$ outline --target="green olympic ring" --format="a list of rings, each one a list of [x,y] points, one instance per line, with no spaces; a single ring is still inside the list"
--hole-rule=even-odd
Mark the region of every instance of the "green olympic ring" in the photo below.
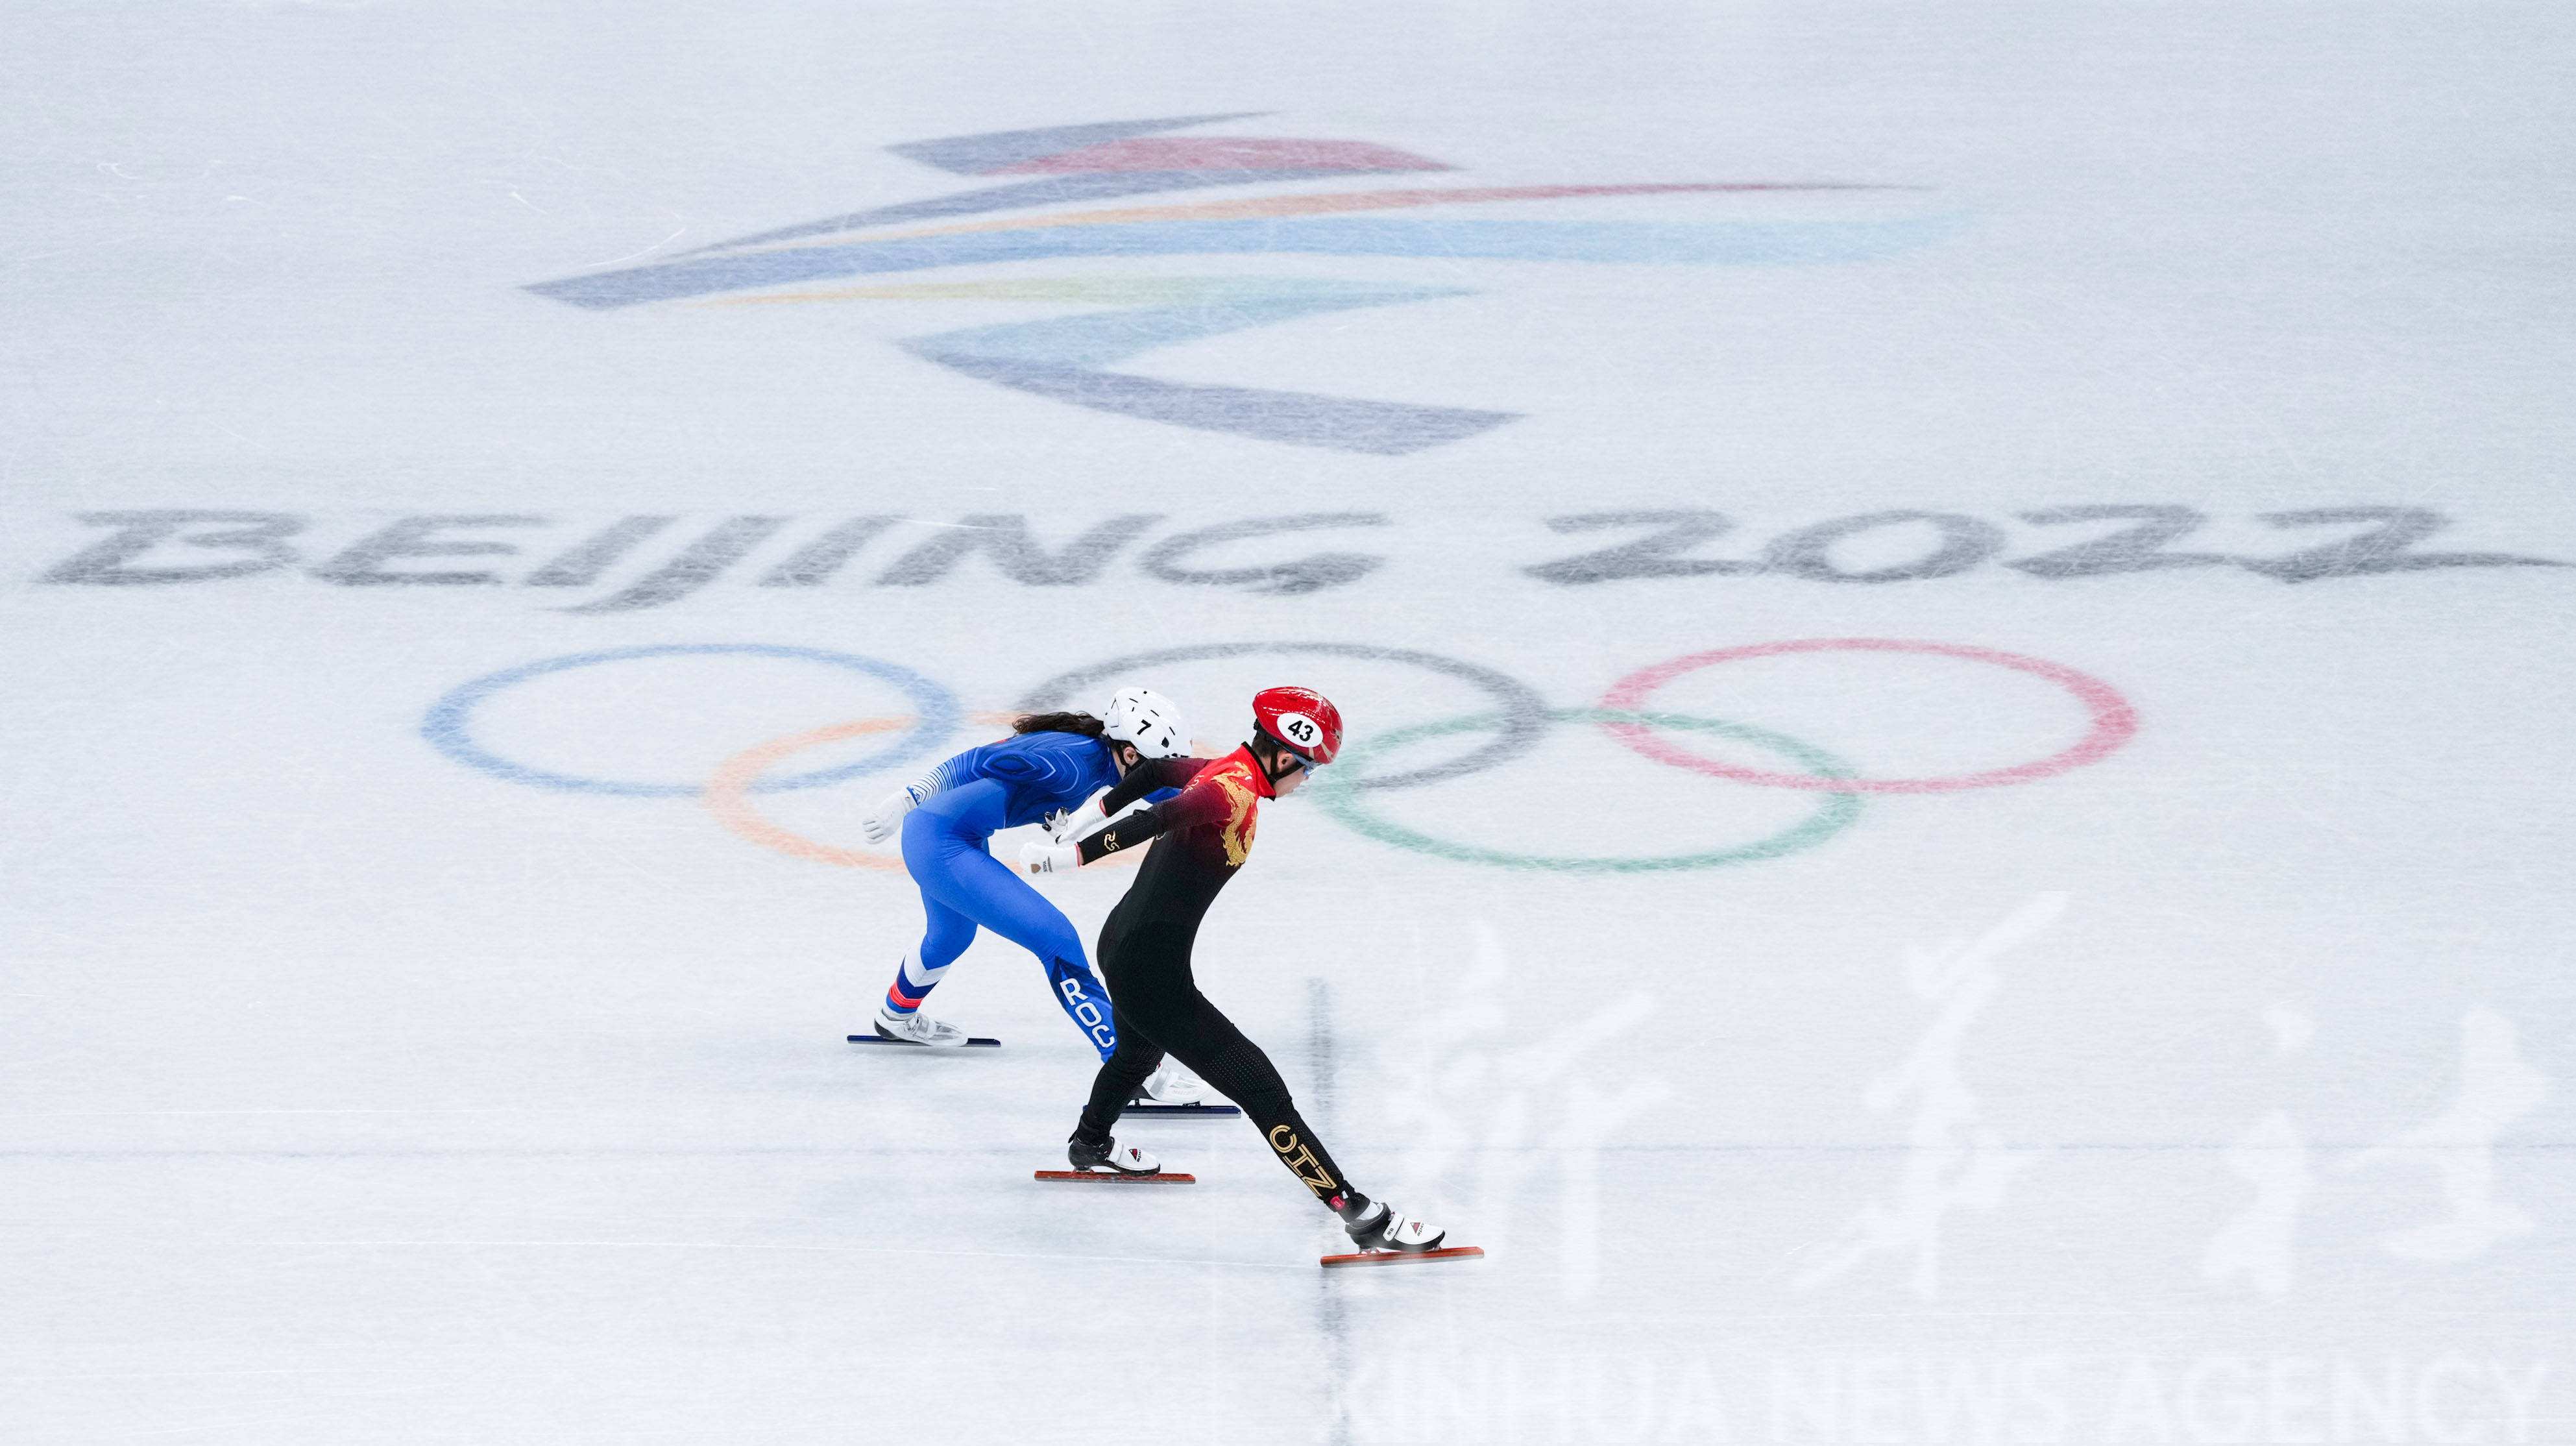
[[[1510,868],[1589,873],[1631,873],[1707,868],[1772,859],[1819,845],[1853,823],[1860,812],[1860,795],[1849,792],[1821,792],[1815,813],[1781,833],[1737,847],[1691,854],[1636,857],[1565,856],[1516,853],[1455,843],[1427,835],[1373,815],[1352,783],[1358,759],[1427,738],[1496,727],[1503,721],[1489,714],[1397,729],[1348,746],[1334,767],[1319,771],[1313,783],[1319,805],[1337,821],[1366,837],[1455,861]],[[1713,734],[1764,747],[1788,758],[1818,778],[1847,779],[1857,776],[1849,766],[1811,745],[1750,725],[1686,716],[1588,708],[1550,710],[1553,722],[1624,723]]]

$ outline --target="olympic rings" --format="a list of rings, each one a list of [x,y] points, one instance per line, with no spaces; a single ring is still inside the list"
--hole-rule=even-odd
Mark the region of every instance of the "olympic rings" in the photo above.
[[[1132,670],[1170,663],[1281,653],[1346,657],[1408,664],[1465,681],[1487,692],[1499,705],[1499,735],[1487,745],[1440,765],[1378,778],[1359,778],[1347,757],[1336,766],[1343,771],[1341,786],[1372,790],[1412,787],[1476,773],[1519,757],[1537,746],[1549,728],[1550,708],[1536,690],[1496,670],[1433,653],[1360,644],[1264,641],[1198,645],[1125,655],[1054,676],[1030,689],[1018,705],[1023,712],[1040,712],[1056,707],[1079,689]]]
[[[798,858],[833,865],[903,872],[905,865],[899,853],[878,853],[823,844],[770,822],[751,805],[747,795],[770,766],[801,751],[833,742],[914,726],[913,718],[861,719],[773,740],[733,756],[721,764],[704,789],[702,799],[721,825],[739,836]]]
[[[738,753],[721,764],[703,791],[702,800],[722,826],[746,840],[802,859],[837,866],[904,872],[906,867],[899,850],[880,852],[829,845],[797,833],[764,817],[747,799],[766,770],[796,753],[827,744],[912,726],[916,721],[907,717],[849,721],[773,740]],[[968,721],[1007,729],[1016,715],[975,712]],[[1123,851],[1102,862],[1135,865],[1150,849],[1150,840],[1146,847]]]
[[[1362,808],[1357,787],[1325,771],[1317,776],[1317,800],[1338,821],[1367,837],[1457,861],[1558,872],[1627,873],[1698,869],[1776,858],[1821,844],[1850,825],[1858,816],[1861,800],[1847,792],[1826,793],[1815,813],[1787,830],[1744,846],[1691,854],[1639,857],[1614,857],[1523,854],[1452,843],[1381,819]],[[1595,722],[1607,727],[1650,726],[1710,733],[1770,748],[1827,779],[1849,779],[1850,768],[1820,749],[1766,730],[1720,720],[1619,710],[1581,708],[1549,711],[1546,720]],[[1419,739],[1495,726],[1495,718],[1479,716],[1403,728],[1375,736],[1350,750],[1362,754],[1388,750]]]
[[[1058,674],[1029,690],[1014,713],[970,715],[974,723],[1004,726],[1018,714],[1059,707],[1078,690],[1119,674],[1163,664],[1275,654],[1339,657],[1405,664],[1471,683],[1500,705],[1495,711],[1355,739],[1342,764],[1318,774],[1314,790],[1325,812],[1362,835],[1445,858],[1517,869],[1617,873],[1706,868],[1772,858],[1817,845],[1851,825],[1863,793],[1932,793],[2033,781],[2097,761],[2125,744],[2139,726],[2135,708],[2109,684],[2060,663],[1969,645],[1892,639],[1838,638],[1772,642],[1690,654],[1641,669],[1614,683],[1595,708],[1552,709],[1532,687],[1494,669],[1419,650],[1324,642],[1243,642],[1194,645],[1126,655]],[[968,720],[946,687],[898,665],[857,655],[767,644],[664,644],[575,654],[522,665],[470,681],[440,697],[420,726],[424,738],[451,758],[510,781],[570,791],[645,797],[697,796],[724,827],[747,840],[805,859],[837,866],[896,871],[903,867],[897,854],[826,845],[770,821],[749,800],[753,794],[819,786],[875,772],[930,750]],[[774,739],[730,756],[704,785],[585,778],[552,772],[499,757],[471,738],[473,710],[498,692],[548,674],[628,659],[692,655],[747,655],[821,662],[890,682],[911,696],[913,716],[862,719]],[[1923,654],[1985,663],[2055,682],[2085,706],[2092,724],[2077,744],[2033,762],[1952,777],[1869,779],[1813,745],[1744,723],[1638,710],[1654,692],[1681,675],[1723,662],[1788,654],[1843,651]],[[1731,849],[1637,858],[1525,854],[1452,843],[1378,817],[1363,805],[1362,794],[1463,778],[1527,754],[1559,721],[1593,722],[1638,753],[1709,777],[1824,794],[1815,814],[1773,837]],[[1492,732],[1486,744],[1434,766],[1368,777],[1360,764],[1421,740],[1466,732]],[[1723,763],[1657,737],[1659,728],[1712,734],[1763,747],[1790,759],[1802,772],[1771,771]],[[819,745],[909,729],[892,747],[844,765],[771,779],[767,771]]]
[[[2066,750],[2033,762],[1954,777],[1877,780],[1767,772],[1723,763],[1666,743],[1637,723],[1604,723],[1608,732],[1647,757],[1714,777],[1765,786],[1840,793],[1932,793],[2026,782],[2055,775],[2098,760],[2125,744],[2139,724],[2134,707],[2111,685],[2065,665],[2013,653],[1964,645],[1909,640],[1848,638],[1777,642],[1702,652],[1656,664],[1620,679],[1601,699],[1604,710],[1632,710],[1663,685],[1680,675],[1723,662],[1804,652],[1847,651],[1915,653],[1980,661],[2036,676],[2066,688],[2087,708],[2092,723],[2086,735]]]
[[[917,706],[916,733],[890,751],[832,769],[752,784],[752,790],[766,792],[821,786],[877,771],[919,754],[958,725],[957,701],[944,687],[906,668],[863,656],[805,648],[759,644],[661,644],[577,654],[530,663],[475,679],[450,691],[431,707],[420,731],[431,744],[455,760],[511,781],[562,790],[642,797],[692,796],[701,792],[700,784],[638,783],[561,774],[521,764],[489,752],[472,738],[467,725],[474,710],[494,694],[541,676],[607,662],[672,655],[745,655],[797,659],[824,663],[869,675],[902,688]]]

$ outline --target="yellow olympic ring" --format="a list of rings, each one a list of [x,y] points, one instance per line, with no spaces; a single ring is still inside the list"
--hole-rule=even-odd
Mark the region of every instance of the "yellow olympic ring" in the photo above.
[[[775,766],[804,751],[853,738],[910,728],[917,721],[909,716],[853,720],[778,738],[753,746],[723,761],[701,791],[702,801],[722,827],[748,841],[795,857],[833,866],[905,872],[899,849],[884,851],[827,844],[795,832],[763,816],[750,800],[750,789]],[[972,723],[1008,730],[1020,714],[978,712],[967,716]],[[1151,846],[1111,855],[1101,863],[1134,866]]]

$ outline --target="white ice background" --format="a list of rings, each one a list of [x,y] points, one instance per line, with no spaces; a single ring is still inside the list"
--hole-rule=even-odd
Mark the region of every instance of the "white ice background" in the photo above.
[[[2566,566],[2438,565],[2285,581],[2237,560],[2060,578],[2008,566],[2114,528],[2024,514],[2111,504],[2202,513],[2175,550],[2262,561],[2368,530],[2266,514],[2425,508],[2450,524],[2412,550],[2574,561],[2576,41],[2558,4],[646,5],[13,3],[0,8],[0,580],[0,1441],[289,1443],[1931,1441],[2576,1442],[2571,590]],[[1916,639],[2043,660],[2104,682],[2135,708],[2135,735],[2083,767],[1990,788],[1861,795],[1847,828],[1781,857],[1662,872],[1549,872],[1435,855],[1284,800],[1200,938],[1200,982],[1272,1055],[1353,1180],[1491,1252],[1473,1264],[1327,1275],[1338,1232],[1240,1121],[1129,1124],[1195,1188],[1047,1188],[1092,1061],[1019,950],[980,940],[932,1007],[1007,1047],[936,1059],[849,1048],[921,919],[900,874],[788,854],[725,827],[706,799],[554,790],[467,767],[422,734],[452,689],[544,659],[669,644],[765,644],[894,662],[990,714],[1054,675],[1153,649],[1287,640],[1433,653],[1501,672],[1566,711],[1660,660],[1769,642]],[[1464,293],[1229,332],[1118,364],[1161,380],[1518,413],[1489,432],[1400,456],[1293,445],[1074,407],[935,366],[900,340],[1084,310],[1071,302],[939,299],[575,309],[523,287],[975,184],[885,149],[943,135],[1255,111],[1175,133],[1365,141],[1457,169],[1131,197],[1141,207],[1376,188],[1832,180],[1908,190],[1515,201],[1476,216],[1613,223],[1939,220],[1940,235],[1879,259],[1766,267],[1292,255],[1053,258],[881,279],[1300,277]],[[474,736],[527,768],[696,787],[756,744],[913,707],[887,680],[779,654],[602,662],[492,695]],[[2005,770],[2074,745],[2088,715],[2058,683],[1958,657],[1840,651],[1755,657],[1679,677],[1650,706],[1792,736],[1877,779]],[[1494,854],[1657,856],[1725,851],[1798,827],[1838,797],[1698,775],[1570,719],[1497,768],[1363,800],[1393,825]],[[1323,687],[1368,738],[1492,710],[1472,684],[1396,660],[1262,653],[1139,670],[1225,745],[1258,685]],[[204,582],[46,581],[139,511],[286,514],[293,563]],[[1882,512],[1957,514],[2002,530],[2002,550],[1948,575],[1865,583],[1752,565],[1784,534]],[[963,519],[1000,513],[1052,553],[1121,515],[1155,515],[1081,580],[1026,583],[980,552],[916,586],[883,574]],[[1748,563],[1708,574],[1556,583],[1524,569],[1645,535],[1551,518],[1700,508],[1733,524],[1676,556]],[[1383,519],[1206,548],[1202,572],[1352,553],[1366,573],[1300,594],[1156,575],[1156,543],[1243,519],[1348,513]],[[488,582],[344,585],[329,560],[405,517],[490,551],[383,563]],[[787,518],[711,582],[655,605],[598,607],[734,517]],[[774,826],[849,851],[883,774],[746,798]],[[625,516],[676,518],[587,587],[528,586],[537,567]],[[841,520],[899,516],[820,586],[759,579]],[[1920,521],[1852,537],[1826,570],[1901,569],[1937,541]],[[1047,883],[1088,938],[1130,875]],[[1469,730],[1389,752],[1374,770],[1455,760],[1493,735]],[[1753,741],[1667,731],[1733,766],[1797,771]],[[184,570],[250,555],[174,539],[126,565]],[[866,738],[798,752],[789,773],[867,757]]]

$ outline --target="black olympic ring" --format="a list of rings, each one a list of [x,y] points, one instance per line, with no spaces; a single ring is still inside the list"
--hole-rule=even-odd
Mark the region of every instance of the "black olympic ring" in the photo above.
[[[1372,778],[1353,777],[1344,786],[1362,789],[1388,789],[1418,786],[1483,772],[1535,749],[1551,728],[1551,707],[1534,689],[1497,670],[1419,650],[1341,643],[1263,641],[1197,645],[1125,655],[1053,676],[1031,689],[1016,706],[1021,712],[1043,712],[1059,707],[1080,690],[1131,670],[1164,664],[1276,653],[1336,656],[1408,664],[1465,681],[1483,690],[1498,703],[1498,735],[1489,743],[1449,761],[1421,769]]]

